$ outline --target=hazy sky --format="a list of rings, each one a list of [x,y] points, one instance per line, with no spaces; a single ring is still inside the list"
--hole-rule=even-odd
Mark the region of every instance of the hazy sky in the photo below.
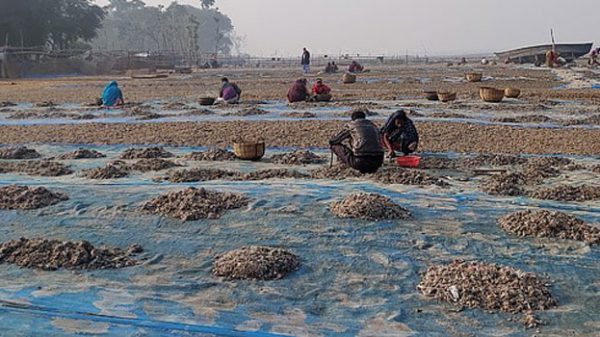
[[[279,55],[283,56],[299,54],[304,45],[313,53],[336,55],[343,53],[402,55],[406,53],[425,55],[456,54],[464,52],[493,52],[533,44],[550,42],[549,29],[554,28],[557,42],[581,42],[594,41],[600,34],[597,28],[600,0],[357,0],[216,0],[216,5],[231,18],[239,34],[247,36],[244,51],[256,55],[268,56]],[[169,4],[171,0],[144,0],[148,5]],[[199,5],[199,0],[180,0],[179,3]],[[102,4],[107,0],[95,0]]]

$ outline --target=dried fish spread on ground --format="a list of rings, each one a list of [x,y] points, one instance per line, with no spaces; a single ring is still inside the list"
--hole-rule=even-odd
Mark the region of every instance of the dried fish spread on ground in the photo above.
[[[228,279],[246,279],[269,280],[280,279],[299,268],[301,263],[299,257],[289,252],[282,249],[257,246],[249,246],[234,250],[217,257],[213,265],[212,271],[214,275]]]
[[[332,167],[326,166],[313,170],[310,173],[312,179],[323,179],[342,180],[348,178],[356,178],[365,176],[358,171],[348,167],[342,164],[337,164]]]
[[[432,176],[424,172],[416,170],[406,170],[394,168],[384,168],[369,176],[371,179],[384,184],[418,185],[422,186],[429,185],[448,186],[448,183],[438,178]]]
[[[287,113],[283,113],[282,115],[283,117],[294,118],[316,118],[316,114],[315,113],[307,112],[289,112]]]
[[[81,171],[86,178],[93,179],[115,179],[127,177],[129,174],[129,169],[126,163],[119,161],[107,163],[105,167],[98,168]]]
[[[25,173],[29,175],[54,177],[72,174],[73,172],[70,167],[58,162],[55,162],[47,160],[28,160],[26,161],[22,161],[0,162],[0,173],[16,172],[21,173]]]
[[[91,150],[80,148],[78,150],[60,155],[58,158],[60,160],[69,160],[86,159],[90,159],[103,158],[107,156],[95,150]]]
[[[227,210],[239,208],[246,206],[249,202],[249,198],[241,194],[234,193],[210,191],[203,188],[199,189],[191,187],[180,191],[172,192],[162,195],[145,203],[142,207],[143,210],[156,214],[160,214],[165,215],[185,221],[191,221],[201,219],[216,219],[221,217]]]
[[[152,158],[148,159],[142,159],[128,166],[130,169],[142,172],[157,171],[168,169],[179,166],[175,163],[170,161],[158,158]]]
[[[456,169],[459,167],[460,161],[456,159],[447,158],[443,157],[422,157],[418,168],[425,169]]]
[[[358,107],[351,110],[345,112],[339,113],[338,112],[338,116],[345,117],[351,117],[353,113],[358,111],[362,112],[367,116],[377,116],[379,115],[377,112],[369,110],[368,108],[364,107]]]
[[[141,252],[142,248],[138,245],[132,245],[125,251],[118,248],[111,248],[103,247],[97,248],[86,241],[77,241],[73,242],[67,241],[51,240],[40,238],[27,239],[22,237],[21,239],[9,241],[0,245],[0,263],[8,263],[28,268],[36,268],[46,270],[55,270],[60,268],[92,270],[93,269],[111,269],[127,267],[136,265],[138,262],[130,257]]]
[[[560,185],[554,187],[544,188],[529,192],[528,196],[532,198],[545,200],[566,201],[575,201],[580,202],[600,199],[600,186],[582,185],[578,186],[566,185]]]
[[[227,161],[236,160],[236,157],[234,153],[229,151],[225,149],[212,149],[202,152],[193,152],[188,154],[183,157],[190,160],[199,161]]]
[[[11,185],[0,188],[0,208],[3,209],[27,209],[25,210],[42,208],[56,204],[62,201],[68,200],[68,196],[64,194],[56,192],[52,192],[43,187],[30,188],[26,186]]]
[[[14,148],[0,148],[0,159],[33,159],[41,157],[41,156],[37,151],[33,149],[29,149],[25,147],[18,147]]]
[[[206,169],[198,168],[196,169],[184,170],[180,170],[169,172],[166,177],[162,178],[163,179],[173,183],[197,182],[201,181],[222,180],[233,180],[237,173],[218,169]]]
[[[277,164],[292,165],[298,165],[319,164],[325,161],[321,157],[312,152],[304,150],[299,150],[295,151],[286,153],[273,155],[270,159],[270,161]]]
[[[153,147],[149,148],[137,149],[135,148],[127,150],[121,154],[121,159],[132,159],[165,158],[169,158],[175,156],[171,153],[166,151],[161,147]]]
[[[298,179],[307,178],[308,175],[294,170],[280,169],[267,169],[246,173],[237,173],[239,174],[232,179],[234,180],[251,181],[273,179],[287,179],[285,178]]]
[[[530,210],[526,210],[513,213],[503,217],[498,220],[499,225],[505,230],[516,235],[524,237],[530,236],[535,237],[547,237],[583,241],[593,244],[600,243],[600,229],[590,226],[582,220],[564,213],[545,210],[540,210],[536,211]]]
[[[482,183],[482,187],[483,191],[493,195],[516,196],[522,196],[525,192],[522,186],[526,185],[526,180],[525,176],[521,173],[510,172],[508,173],[504,173],[493,175],[485,179]]]
[[[516,165],[520,165],[526,163],[528,159],[517,157],[517,156],[498,154],[481,154],[471,158],[466,158],[461,161],[461,165],[468,168],[490,166],[499,166]]]
[[[425,296],[469,308],[479,308],[487,310],[498,310],[511,313],[526,312],[537,310],[545,310],[557,305],[557,301],[551,295],[548,284],[539,279],[535,274],[525,272],[510,267],[476,262],[455,261],[448,265],[431,266],[417,287]]]
[[[259,108],[253,107],[252,108],[248,108],[238,111],[225,114],[227,116],[244,116],[261,115],[268,114],[269,112]]]
[[[406,209],[394,203],[391,199],[381,195],[375,194],[360,193],[353,194],[340,201],[332,203],[331,208],[332,213],[339,217],[346,218],[357,218],[367,220],[382,220],[405,219],[410,217],[410,212]]]

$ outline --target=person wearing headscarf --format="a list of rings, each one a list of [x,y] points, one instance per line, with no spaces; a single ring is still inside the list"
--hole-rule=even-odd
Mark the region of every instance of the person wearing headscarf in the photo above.
[[[290,103],[305,101],[310,98],[310,93],[307,88],[307,79],[302,78],[295,81],[293,85],[288,92],[287,96]]]
[[[228,80],[225,76],[222,80],[222,86],[219,95],[219,99],[226,103],[230,104],[234,104],[239,102],[241,95],[241,90],[237,84]]]
[[[403,110],[398,110],[389,117],[381,130],[382,138],[382,143],[384,147],[388,152],[389,157],[392,158],[396,156],[396,151],[400,150],[405,156],[415,151],[416,151],[419,141],[419,136],[416,128],[412,120],[408,118],[406,112]]]
[[[124,104],[123,94],[116,81],[111,81],[105,88],[102,95],[102,105],[106,107],[110,107],[119,106]]]
[[[350,65],[349,66],[348,71],[351,73],[359,73],[363,71],[364,69],[362,65],[361,65],[356,61],[352,61]]]

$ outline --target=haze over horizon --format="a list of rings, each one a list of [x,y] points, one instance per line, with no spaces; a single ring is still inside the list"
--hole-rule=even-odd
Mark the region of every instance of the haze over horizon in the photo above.
[[[339,55],[344,53],[367,55],[449,55],[485,53],[550,42],[550,28],[554,29],[557,43],[580,42],[593,42],[596,37],[591,28],[596,20],[596,13],[600,12],[600,0],[576,0],[569,2],[554,0],[505,0],[501,2],[462,0],[409,0],[405,1],[387,0],[304,0],[302,7],[296,1],[284,0],[216,0],[216,7],[231,18],[238,34],[246,36],[243,52],[259,56],[297,56],[305,45],[313,54]],[[169,5],[172,0],[142,0],[148,5]],[[179,0],[178,3],[200,6],[200,0]],[[104,6],[108,0],[93,0]]]

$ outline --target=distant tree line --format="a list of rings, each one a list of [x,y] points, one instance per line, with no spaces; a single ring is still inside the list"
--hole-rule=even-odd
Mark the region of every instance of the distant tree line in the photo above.
[[[174,2],[167,6],[148,7],[142,0],[109,0],[109,4],[103,8],[93,4],[91,0],[2,0],[0,11],[0,46],[25,47],[43,46],[51,50],[84,49],[148,51],[170,51],[189,54],[200,53],[230,53],[232,47],[238,51],[243,39],[233,33],[233,26],[230,18],[223,14],[215,6],[215,0],[198,0],[199,8]]]
[[[2,0],[0,11],[0,46],[8,45],[15,47],[32,47],[44,46],[54,50],[61,50],[79,47],[82,42],[91,41],[96,35],[96,31],[100,27],[105,14],[103,9],[96,5],[92,4],[90,0]]]
[[[179,4],[175,1],[168,6],[147,6],[142,0],[110,0],[109,5],[105,7],[106,14],[102,26],[92,44],[95,49],[104,50],[160,51],[171,51],[184,54],[205,53],[223,53],[228,54],[237,40],[233,33],[233,26],[230,18],[220,12],[214,6],[214,0],[200,0],[199,3],[202,8]]]

